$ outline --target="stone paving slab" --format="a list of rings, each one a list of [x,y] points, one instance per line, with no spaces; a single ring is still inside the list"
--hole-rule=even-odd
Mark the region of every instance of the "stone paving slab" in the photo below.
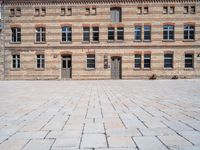
[[[139,80],[135,81],[130,80],[90,81],[0,81],[0,150],[73,150],[141,150],[145,149],[150,150],[200,150],[200,80],[167,80],[143,81]]]

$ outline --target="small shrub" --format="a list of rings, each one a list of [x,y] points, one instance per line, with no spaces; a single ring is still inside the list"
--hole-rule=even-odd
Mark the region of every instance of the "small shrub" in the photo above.
[[[179,76],[175,75],[171,78],[174,79],[178,79],[178,77]]]
[[[151,75],[149,79],[152,80],[156,80],[157,79],[157,75],[156,74],[152,74],[154,75]]]

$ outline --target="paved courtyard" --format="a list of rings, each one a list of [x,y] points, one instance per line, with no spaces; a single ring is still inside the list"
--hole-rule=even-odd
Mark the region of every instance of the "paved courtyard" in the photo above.
[[[176,150],[200,150],[200,80],[181,80],[131,81],[122,80],[118,81],[0,81],[0,150],[75,150],[79,149],[90,150],[132,150],[136,149],[143,150],[165,150],[169,149]]]

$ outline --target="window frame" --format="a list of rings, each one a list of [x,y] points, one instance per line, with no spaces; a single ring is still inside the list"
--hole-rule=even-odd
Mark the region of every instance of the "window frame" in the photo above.
[[[113,27],[108,27],[108,41],[115,41],[115,28]],[[110,33],[111,33],[111,34],[110,35]],[[111,39],[111,37],[112,37],[112,38]]]
[[[21,43],[21,28],[19,27],[12,27],[11,30],[11,43]]]
[[[87,56],[86,61],[86,69],[94,70],[96,67],[96,58],[95,54],[87,54],[86,58]],[[93,62],[88,62],[91,61]],[[93,66],[90,66],[91,65]]]
[[[93,28],[92,26],[92,41],[95,42],[99,42],[99,37],[100,39],[99,35],[99,31],[100,33],[99,28],[98,26],[94,26]]]
[[[18,54],[12,54],[12,69],[20,69],[21,67],[21,65],[20,62],[21,64],[20,59],[20,55]]]
[[[183,36],[184,40],[195,40],[195,25],[187,24],[185,24],[184,27],[184,38]],[[193,38],[191,38],[192,35]],[[193,35],[192,33],[193,31]]]
[[[45,43],[46,41],[46,28],[44,27],[37,27],[35,28],[36,36],[36,40],[35,38],[36,42],[37,43]],[[38,39],[38,35],[39,37],[39,42]],[[40,30],[37,30],[38,29]]]
[[[83,29],[83,42],[90,42],[90,27],[88,26],[84,26]],[[87,30],[86,31],[86,29],[87,29]]]
[[[134,34],[135,32],[134,40],[137,41],[142,41],[142,26],[140,25],[135,25],[135,30]],[[138,34],[139,34],[139,35],[138,36]],[[139,38],[138,39],[138,37],[139,37]]]
[[[70,26],[62,26],[61,29],[61,40],[62,42],[71,43],[72,41],[72,27]],[[66,40],[63,40],[64,39]]]
[[[164,53],[164,69],[173,69],[174,67],[174,54],[172,53]]]
[[[122,22],[122,8],[120,7],[111,7],[110,10],[110,18],[112,23],[118,23]]]
[[[143,64],[144,69],[151,69],[151,54],[144,54],[144,66]]]
[[[142,67],[142,54],[135,54],[134,57],[134,68],[137,69],[141,69]]]
[[[144,25],[144,41],[151,41],[151,25]],[[147,28],[148,26],[148,30]],[[148,37],[150,38],[147,38]]]
[[[163,40],[166,41],[174,41],[175,39],[175,26],[173,25],[164,25],[163,28]],[[172,34],[169,33],[172,32]]]
[[[43,54],[37,54],[36,57],[36,68],[39,69],[44,69],[45,67],[45,55]]]
[[[124,27],[117,27],[117,41],[124,41]]]
[[[194,54],[192,53],[185,53],[184,64],[185,69],[194,69]],[[188,56],[186,58],[186,54],[187,55],[191,55],[190,59]],[[185,61],[189,61],[188,60],[192,62],[187,62]],[[189,66],[187,66],[188,64]],[[192,66],[190,66],[190,65],[191,65]]]

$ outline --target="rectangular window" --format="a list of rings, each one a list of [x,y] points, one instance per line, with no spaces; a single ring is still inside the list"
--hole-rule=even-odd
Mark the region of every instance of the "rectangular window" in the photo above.
[[[15,9],[10,9],[10,17],[14,17],[15,15]]]
[[[113,27],[108,27],[108,40],[110,41],[114,41],[115,39],[115,28]]]
[[[141,41],[142,39],[142,27],[140,26],[135,26],[135,40],[137,41]]]
[[[95,27],[91,28],[93,29],[93,41],[98,42],[99,40],[99,27]]]
[[[175,12],[175,7],[174,6],[170,6],[169,11],[170,14],[174,14]]]
[[[189,6],[184,6],[184,14],[188,14],[189,12]]]
[[[144,12],[142,13],[147,14],[149,13],[149,8],[148,7],[144,7]]]
[[[67,16],[72,16],[72,8],[67,8]]]
[[[11,28],[12,36],[12,41],[13,43],[17,42],[21,42],[21,28],[15,27],[13,28]]]
[[[37,67],[38,69],[42,69],[45,68],[45,58],[44,54],[41,54],[37,55]]]
[[[191,6],[190,11],[191,14],[195,14],[196,13],[196,9],[195,6]]]
[[[165,25],[163,28],[163,39],[166,40],[174,40],[174,26],[172,25]]]
[[[90,40],[90,27],[83,27],[83,41],[85,42],[89,42]]]
[[[165,6],[163,8],[163,14],[168,14],[168,8],[169,7]]]
[[[20,67],[20,55],[12,55],[12,68],[15,69],[19,69]]]
[[[66,13],[66,9],[65,8],[61,8],[61,14],[59,15],[64,16],[65,16]]]
[[[90,15],[90,8],[85,8],[85,15]]]
[[[96,15],[97,13],[96,8],[92,8],[92,12],[91,13],[92,15]]]
[[[193,25],[184,25],[184,39],[187,40],[195,40],[195,26]]]
[[[144,68],[151,68],[151,54],[144,54]]]
[[[185,54],[185,68],[194,68],[194,61],[193,58],[194,60],[194,55],[192,54]]]
[[[39,8],[35,8],[35,16],[39,16],[40,14],[40,9]]]
[[[21,8],[17,8],[16,11],[16,17],[20,17],[21,15]]]
[[[108,69],[108,56],[106,55],[104,55],[104,69]]]
[[[138,7],[137,10],[137,14],[142,14],[142,7]]]
[[[115,23],[118,23],[122,21],[122,19],[121,8],[119,7],[115,7],[110,9],[111,13],[111,21]]]
[[[145,25],[144,28],[144,40],[146,41],[150,41],[151,39],[151,26],[147,25]]]
[[[95,69],[95,55],[91,54],[90,54],[88,55],[87,56],[87,68],[90,69]]]
[[[66,27],[62,27],[62,42],[72,42],[72,30],[71,26],[64,26]]]
[[[173,68],[173,54],[164,54],[164,68]]]
[[[46,16],[46,8],[42,8],[41,11],[41,16]]]
[[[124,28],[122,27],[118,27],[117,30],[117,40],[124,40]]]
[[[43,27],[37,27],[36,30],[36,42],[45,42],[46,40],[46,29]]]
[[[141,68],[141,54],[135,54],[135,68]]]

